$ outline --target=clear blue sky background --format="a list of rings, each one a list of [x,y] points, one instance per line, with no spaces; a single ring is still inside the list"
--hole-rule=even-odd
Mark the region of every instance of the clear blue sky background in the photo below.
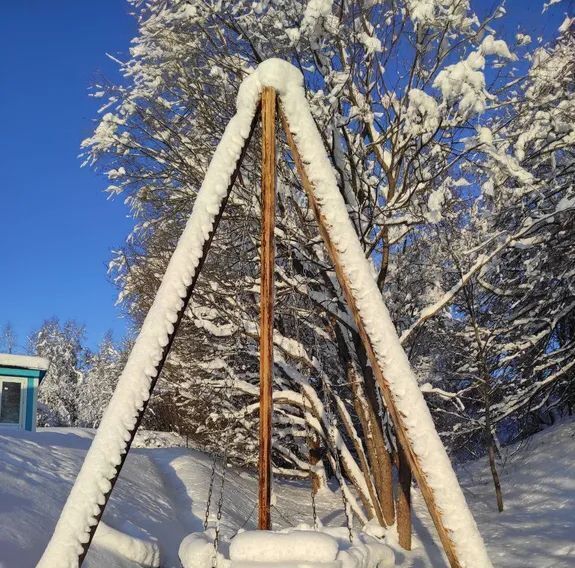
[[[73,319],[86,324],[89,345],[97,344],[108,329],[113,329],[117,338],[124,334],[126,323],[115,306],[116,290],[108,281],[106,265],[112,248],[121,243],[130,226],[122,200],[109,201],[103,191],[106,181],[88,168],[80,168],[79,143],[92,132],[97,102],[88,97],[88,87],[101,76],[116,77],[116,66],[105,54],[126,53],[137,28],[128,13],[128,4],[122,0],[20,0],[3,2],[0,18],[0,51],[2,58],[0,81],[0,256],[2,264],[0,286],[0,327],[9,320],[17,331],[20,350],[25,347],[27,335],[45,319],[55,315],[63,320]]]
[[[0,20],[0,48],[1,58],[0,92],[0,326],[9,321],[17,331],[21,351],[25,346],[27,336],[47,318],[57,315],[61,320],[74,319],[86,325],[88,346],[95,347],[109,328],[118,339],[126,332],[126,323],[115,306],[116,290],[108,279],[106,266],[112,248],[121,244],[131,225],[121,200],[109,201],[103,191],[107,181],[87,168],[80,169],[79,143],[92,132],[97,105],[88,95],[88,87],[100,77],[117,78],[116,65],[105,56],[106,52],[122,57],[136,31],[135,23],[128,13],[128,4],[122,0],[18,0],[3,2]],[[565,0],[542,17],[540,0],[511,0],[506,4],[510,18],[505,20],[505,35],[512,37],[519,26],[529,34],[551,37],[573,4],[573,0]],[[481,12],[497,4],[490,0],[475,0],[474,5]]]

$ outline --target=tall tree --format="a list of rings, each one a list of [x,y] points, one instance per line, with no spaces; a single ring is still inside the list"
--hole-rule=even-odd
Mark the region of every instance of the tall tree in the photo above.
[[[575,50],[572,21],[567,17],[555,42],[528,53],[529,67],[527,75],[512,85],[513,98],[486,124],[477,128],[483,154],[477,155],[469,170],[480,189],[466,223],[457,222],[440,236],[449,260],[443,277],[445,289],[405,333],[406,344],[421,336],[435,336],[418,355],[439,360],[439,351],[449,349],[452,356],[426,385],[437,413],[442,416],[442,429],[453,447],[471,456],[487,452],[500,510],[503,506],[496,465],[500,444],[529,434],[542,423],[573,408],[574,322],[572,263],[575,212],[573,146],[575,139],[573,93]]]
[[[508,92],[498,93],[507,80],[498,71],[516,60],[504,42],[495,38],[491,29],[501,9],[480,22],[466,0],[458,2],[407,0],[381,3],[296,1],[256,4],[243,2],[159,1],[145,3],[132,1],[139,28],[128,60],[121,64],[124,82],[98,85],[94,97],[103,98],[102,115],[93,135],[83,143],[86,161],[107,173],[110,193],[126,198],[137,225],[111,265],[124,305],[137,324],[143,319],[178,237],[188,217],[214,147],[234,109],[238,84],[261,60],[274,56],[290,60],[302,69],[310,103],[339,179],[340,189],[374,273],[400,328],[411,330],[427,307],[447,291],[441,272],[448,263],[440,246],[429,244],[446,221],[465,223],[471,200],[466,163],[483,151],[475,126],[498,114]],[[371,471],[362,471],[362,451],[373,471],[387,464],[388,477],[375,480],[378,501],[389,497],[393,440],[360,338],[351,320],[285,146],[280,146],[278,209],[276,363],[275,467],[296,476],[309,469],[305,421],[314,429],[323,447],[326,464],[341,462],[349,479],[354,479],[370,515],[379,513],[369,490]],[[254,464],[257,444],[254,425],[257,392],[258,210],[259,148],[250,149],[194,299],[176,341],[160,389],[174,404],[194,410],[188,414],[191,427],[208,447],[219,448],[228,439],[232,458]],[[355,430],[367,429],[364,436],[348,435]],[[359,386],[349,378],[357,368]],[[364,448],[354,445],[361,437],[369,447]],[[392,522],[393,511],[387,510],[386,522]],[[334,424],[341,433],[332,439]]]
[[[38,398],[39,424],[45,426],[70,426],[76,423],[78,415],[78,386],[82,383],[84,376],[84,348],[82,343],[84,338],[84,328],[72,321],[61,324],[56,317],[45,321],[39,329],[33,333],[29,340],[30,352],[35,355],[47,358],[50,362],[50,367],[40,386]]]
[[[111,331],[107,332],[96,353],[89,353],[86,357],[86,369],[82,383],[78,386],[77,407],[77,423],[82,426],[92,428],[97,427],[113,393],[118,377],[121,372],[125,359],[122,351],[115,345]]]
[[[16,333],[11,323],[9,322],[5,324],[0,332],[0,350],[10,354],[14,353],[17,345],[17,338]]]

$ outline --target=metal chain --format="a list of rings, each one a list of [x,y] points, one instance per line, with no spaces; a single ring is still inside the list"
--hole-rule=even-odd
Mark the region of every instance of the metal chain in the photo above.
[[[212,568],[216,568],[219,548],[221,522],[224,496],[224,489],[227,472],[228,460],[228,453],[230,442],[232,428],[230,424],[228,424],[225,437],[224,448],[221,464],[221,475],[216,517],[215,534],[213,543],[214,549],[214,553],[212,561]],[[233,383],[228,372],[225,383],[225,399],[229,404],[230,396],[230,391],[233,385]]]
[[[350,514],[349,505],[345,492],[346,484],[341,471],[339,460],[339,456],[334,431],[337,427],[337,424],[333,418],[330,419],[330,430],[329,434],[331,438],[333,450],[336,476],[340,485],[342,503],[348,531],[348,536],[350,543],[353,543],[353,535],[352,518]]]
[[[209,519],[211,503],[215,478],[216,471],[217,467],[217,454],[214,454],[212,464],[210,480],[207,501],[203,527],[205,532],[207,530],[209,523]]]
[[[222,463],[222,468],[220,486],[220,491],[217,510],[214,543],[214,553],[212,565],[212,568],[216,568],[217,564],[217,557],[219,548],[220,532],[224,494],[224,488],[227,471],[227,447],[224,452],[224,455]]]
[[[334,429],[337,428],[337,424],[334,413],[332,411],[329,396],[330,390],[322,371],[322,364],[320,352],[317,340],[317,336],[315,336],[315,345],[316,357],[319,363],[318,369],[324,392],[324,404],[329,423],[329,430],[328,435],[330,436],[335,467],[335,473],[341,488],[341,493],[344,515],[345,515],[349,541],[353,544],[353,534],[352,519],[350,514],[349,505],[344,490],[345,482],[340,468],[339,457],[334,433]],[[316,503],[315,496],[313,492],[313,485],[310,483],[314,529],[318,529]],[[302,387],[302,395],[304,414],[304,420],[307,440],[311,440],[309,426],[306,416],[307,412],[305,394]],[[292,274],[293,274],[293,255],[291,241],[288,246],[289,262]],[[296,339],[300,341],[299,330],[299,318],[295,317]],[[312,473],[311,455],[308,459],[310,475],[310,482]]]
[[[250,520],[258,504],[257,500],[256,500],[249,515],[247,516],[241,526],[240,525],[230,539],[232,539],[245,527]]]
[[[312,436],[307,417],[308,412],[306,402],[306,395],[302,386],[301,391],[303,404],[304,422],[306,440],[309,449],[308,454],[308,460],[310,487],[310,491],[312,511],[313,525],[314,530],[318,530],[318,519],[316,502],[313,484],[313,479],[311,455],[311,446]],[[292,277],[295,278],[293,258],[293,248],[290,240],[288,240],[288,250],[289,266],[291,270]],[[298,343],[301,343],[300,337],[299,318],[296,313],[294,320],[295,330],[295,335]]]
[[[312,436],[307,419],[307,413],[306,396],[303,387],[301,390],[304,414],[304,421],[306,436],[306,441],[307,439],[309,449],[308,454],[308,461],[311,499],[313,523],[314,530],[318,530],[318,521],[315,494],[313,486],[313,475],[312,470],[313,466],[311,458],[311,446]]]
[[[343,508],[346,520],[346,524],[348,531],[348,536],[350,543],[353,543],[353,535],[352,516],[350,515],[349,506],[345,493],[344,487],[346,487],[345,481],[342,474],[340,465],[336,439],[334,432],[337,427],[337,422],[331,404],[330,396],[331,390],[321,370],[321,360],[319,350],[316,349],[317,353],[318,362],[320,362],[320,375],[324,392],[324,404],[329,424],[329,430],[328,434],[331,440],[333,458],[336,477],[340,486]]]

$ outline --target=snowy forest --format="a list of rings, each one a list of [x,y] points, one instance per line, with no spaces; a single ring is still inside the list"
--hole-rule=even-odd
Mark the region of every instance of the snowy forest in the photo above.
[[[134,227],[110,258],[109,275],[117,287],[119,303],[134,332],[122,342],[108,334],[96,350],[87,349],[81,324],[48,319],[28,339],[27,352],[52,361],[39,392],[39,426],[97,427],[187,221],[215,149],[235,111],[239,85],[262,62],[272,57],[291,62],[303,73],[305,93],[355,231],[450,458],[459,464],[480,458],[489,476],[493,509],[505,511],[506,487],[498,475],[506,460],[505,446],[519,442],[575,412],[575,19],[567,14],[550,42],[530,35],[528,27],[510,23],[504,4],[466,0],[265,1],[128,0],[139,30],[124,58],[115,58],[119,76],[93,84],[95,129],[81,144],[82,165],[107,177],[107,194],[127,204]],[[401,464],[401,450],[359,331],[350,313],[283,133],[277,145],[276,293],[273,340],[274,356],[273,472],[279,477],[311,480],[315,493],[335,477],[348,497],[349,514],[364,523],[374,518],[383,526],[394,524],[397,512],[391,482]],[[142,423],[145,429],[180,433],[191,445],[245,468],[258,464],[260,249],[260,146],[250,145],[207,259]],[[569,2],[534,2],[534,11],[567,10]],[[0,351],[12,352],[13,330],[8,324],[0,336]]]

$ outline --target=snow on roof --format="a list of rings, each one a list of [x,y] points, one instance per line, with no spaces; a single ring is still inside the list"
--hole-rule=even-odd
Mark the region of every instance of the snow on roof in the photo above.
[[[8,354],[0,353],[0,366],[11,367],[17,367],[45,371],[47,370],[50,364],[48,359],[42,357]]]

